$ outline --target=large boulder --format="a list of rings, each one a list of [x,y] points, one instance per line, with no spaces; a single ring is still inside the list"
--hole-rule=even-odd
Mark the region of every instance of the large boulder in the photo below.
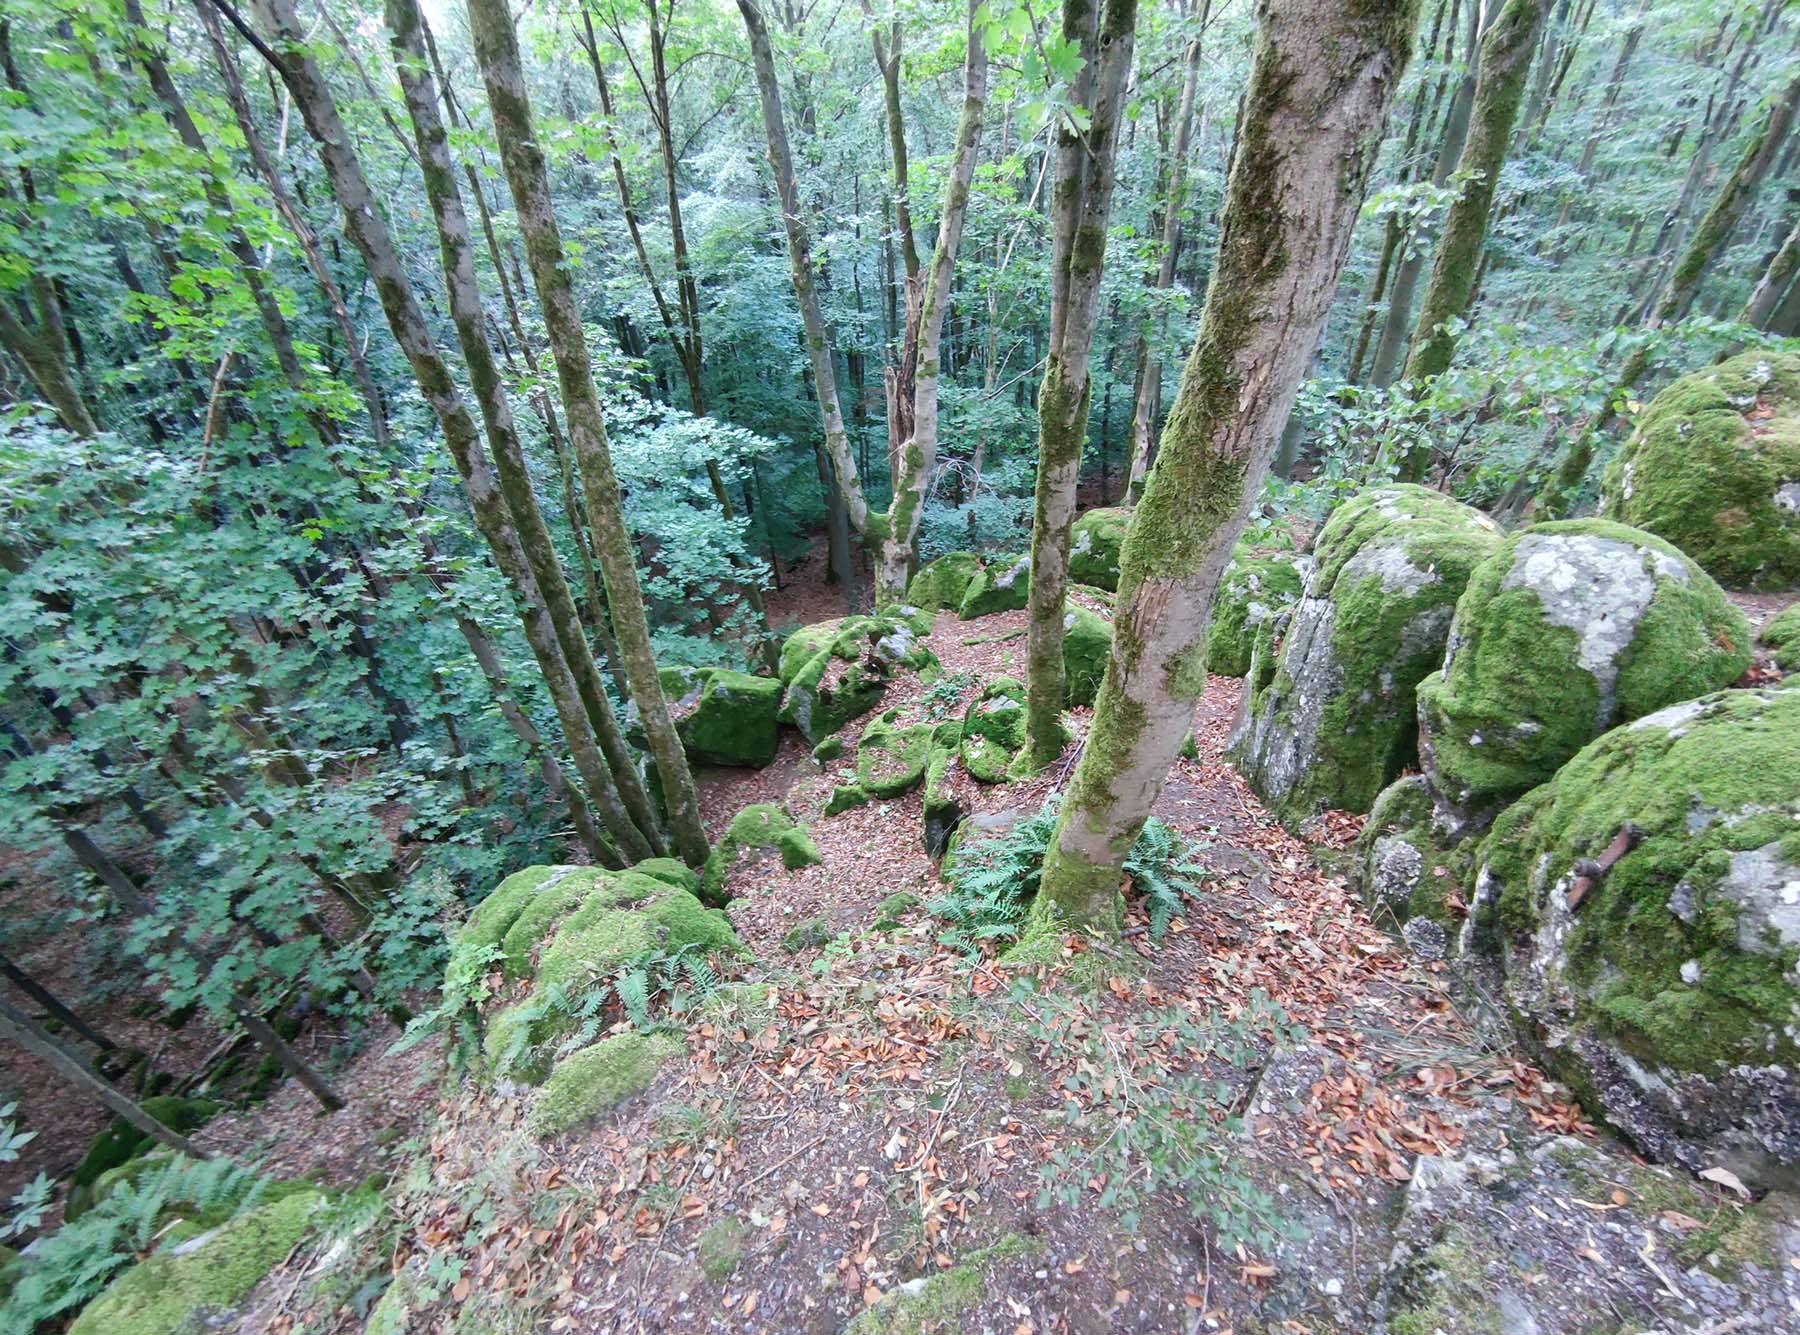
[[[660,676],[677,732],[690,759],[698,763],[732,766],[764,767],[774,759],[778,744],[778,716],[784,684],[773,678],[759,677],[728,669],[675,667],[662,669]]]
[[[1679,551],[1653,535],[1601,519],[1541,524],[1516,534],[1476,569],[1457,605],[1443,667],[1418,684],[1421,753],[1436,790],[1465,810],[1491,809],[1546,781],[1583,746],[1616,725],[1731,684],[1751,662],[1749,624],[1709,576]]]
[[[1382,789],[1416,758],[1415,687],[1442,659],[1455,604],[1475,567],[1501,545],[1503,535],[1494,521],[1440,493],[1410,484],[1367,490],[1337,508],[1319,535],[1303,599],[1266,632],[1281,645],[1272,670],[1247,677],[1229,753],[1247,781],[1281,819],[1295,825],[1326,807],[1366,812]]]
[[[891,614],[849,617],[800,628],[790,635],[781,652],[779,672],[784,691],[778,719],[796,726],[814,745],[877,705],[892,677],[903,670],[920,671],[935,664],[937,658],[921,643],[932,627],[929,613],[904,607]]]
[[[1128,508],[1095,508],[1080,515],[1072,526],[1069,559],[1069,578],[1076,582],[1093,585],[1115,593],[1118,587],[1121,551],[1132,513]]]
[[[963,551],[952,551],[923,567],[915,574],[908,587],[906,596],[908,604],[930,613],[942,608],[958,609],[970,584],[983,569],[982,559],[974,553]]]
[[[1758,644],[1770,657],[1777,669],[1784,673],[1800,673],[1800,602],[1796,602],[1770,620],[1759,633]]]
[[[1725,691],[1675,705],[1609,732],[1576,755],[1550,780],[1501,814],[1479,849],[1473,909],[1478,942],[1500,952],[1507,998],[1523,1037],[1594,1113],[1612,1123],[1647,1155],[1696,1169],[1723,1165],[1747,1181],[1793,1188],[1800,1180],[1800,713],[1800,689]]]
[[[1207,672],[1244,678],[1249,672],[1257,631],[1300,599],[1308,562],[1290,552],[1257,553],[1240,545],[1219,584],[1208,621]]]
[[[1634,432],[1602,475],[1601,511],[1605,516],[1646,529],[1672,542],[1728,587],[1787,588],[1800,584],[1800,353],[1764,351],[1747,353],[1676,380],[1650,401]]]
[[[960,737],[960,753],[965,769],[979,782],[993,784],[1005,782],[1009,767],[1023,748],[1026,738],[1026,691],[1021,683],[1009,677],[997,677],[990,681],[970,703],[963,719]]]
[[[1070,600],[1065,605],[1062,653],[1064,672],[1064,702],[1067,707],[1086,707],[1094,703],[1110,657],[1112,628],[1110,621]]]
[[[970,581],[958,606],[958,617],[964,621],[999,612],[1023,609],[1028,601],[1030,581],[1030,559],[1028,554],[993,557]]]

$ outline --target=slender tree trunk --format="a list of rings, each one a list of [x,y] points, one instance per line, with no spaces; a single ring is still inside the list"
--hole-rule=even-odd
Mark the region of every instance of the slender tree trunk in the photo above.
[[[1090,732],[1048,853],[1028,935],[1053,933],[1067,924],[1116,931],[1122,864],[1148,817],[1206,686],[1205,645],[1211,599],[1250,508],[1258,496],[1279,434],[1335,292],[1390,100],[1411,52],[1418,0],[1318,0],[1310,5],[1264,3],[1224,209],[1219,249],[1199,332],[1163,436],[1159,459],[1126,539],[1111,656]]]
[[[1480,255],[1485,244],[1493,200],[1518,113],[1534,48],[1551,0],[1509,0],[1484,34],[1469,130],[1457,164],[1457,174],[1467,180],[1461,195],[1452,203],[1444,221],[1432,272],[1422,303],[1404,373],[1409,381],[1440,374],[1450,367],[1457,339],[1449,323],[1461,319],[1470,307]],[[1404,481],[1422,481],[1431,461],[1430,449],[1421,447],[1402,456],[1399,476]]]
[[[1771,329],[1770,321],[1784,292],[1793,281],[1796,272],[1800,272],[1800,215],[1795,221],[1768,264],[1738,318],[1738,322],[1762,329]]]
[[[85,1021],[73,1010],[4,955],[0,955],[0,977],[4,977],[28,997],[44,1009],[47,1014],[58,1023],[74,1032],[103,1052],[117,1050],[115,1043]]]
[[[163,1124],[94,1070],[82,1057],[66,1048],[27,1016],[0,997],[0,1039],[9,1040],[42,1061],[66,1081],[87,1093],[111,1112],[123,1118],[136,1128],[179,1153],[197,1159],[210,1159],[212,1154]]]
[[[468,11],[476,56],[483,73],[495,131],[558,374],[567,427],[581,475],[592,534],[626,674],[659,775],[675,849],[689,864],[700,865],[709,851],[685,750],[675,728],[661,687],[642,600],[635,554],[623,514],[621,492],[612,462],[600,399],[549,193],[547,168],[537,143],[511,15],[505,0],[469,0]]]
[[[23,364],[34,387],[55,412],[65,428],[75,435],[86,438],[99,434],[100,429],[96,417],[83,398],[71,370],[64,341],[49,323],[40,321],[38,330],[30,330],[17,317],[7,302],[0,300],[0,340]]]
[[[1091,391],[1089,370],[1116,169],[1116,149],[1135,34],[1136,0],[1063,0],[1062,41],[1082,52],[1084,67],[1071,88],[1071,98],[1089,114],[1084,130],[1065,114],[1059,126],[1056,182],[1053,193],[1049,348],[1038,398],[1039,442],[1030,571],[1028,650],[1027,762],[1039,769],[1059,756],[1067,740],[1061,718],[1064,702],[1063,642],[1069,546]]]

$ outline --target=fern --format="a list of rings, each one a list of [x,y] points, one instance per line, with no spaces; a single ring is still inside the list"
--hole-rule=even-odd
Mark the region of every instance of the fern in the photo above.
[[[651,979],[647,969],[638,968],[619,974],[614,981],[613,988],[618,998],[633,1026],[641,1031],[647,1031],[652,1028],[654,1022],[651,1012]]]

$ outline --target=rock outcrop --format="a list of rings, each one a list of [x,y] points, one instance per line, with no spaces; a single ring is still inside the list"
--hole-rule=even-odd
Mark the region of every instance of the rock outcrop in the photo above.
[[[1241,678],[1249,673],[1257,633],[1300,599],[1310,561],[1287,552],[1256,553],[1241,544],[1222,578],[1212,606],[1208,630],[1207,672]]]
[[[774,759],[779,739],[778,719],[784,683],[772,678],[755,676],[723,668],[663,668],[660,678],[678,734],[690,759],[698,763],[731,766],[764,767]]]
[[[779,676],[784,691],[778,719],[793,725],[814,745],[876,706],[896,672],[920,671],[935,664],[936,659],[920,642],[931,630],[929,614],[908,607],[886,615],[849,617],[803,627],[791,633],[780,654]]]

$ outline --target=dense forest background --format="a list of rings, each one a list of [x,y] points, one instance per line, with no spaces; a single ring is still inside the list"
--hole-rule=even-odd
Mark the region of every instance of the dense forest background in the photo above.
[[[103,1015],[116,1003],[202,1011],[335,1099],[339,1093],[263,1017],[329,1018],[341,1036],[438,982],[444,917],[519,866],[630,850],[634,795],[621,775],[648,732],[613,634],[617,597],[546,322],[463,6],[426,4],[416,63],[398,61],[388,33],[413,7],[333,0],[300,6],[10,0],[0,21],[0,803],[0,967],[34,1004]],[[1580,504],[1637,404],[1673,375],[1730,350],[1798,335],[1800,15],[1784,0],[1557,0],[1546,6],[1449,369],[1407,380],[1408,347],[1446,213],[1472,182],[1457,166],[1473,122],[1479,49],[1500,0],[1427,0],[1334,303],[1253,525],[1272,536],[1405,467],[1489,511],[1519,516],[1555,486],[1572,446],[1599,432],[1552,509]],[[572,291],[598,381],[655,663],[759,670],[808,607],[865,608],[873,572],[833,481],[742,19],[716,0],[548,2],[517,15],[522,62]],[[888,384],[907,331],[908,281],[928,269],[956,141],[969,27],[960,5],[773,3],[766,14],[851,445],[872,509],[888,506],[899,461]],[[1038,452],[1037,393],[1051,339],[1052,204],[1058,128],[1087,116],[1070,91],[1082,65],[1046,5],[992,0],[976,13],[989,55],[987,102],[942,334],[940,446],[922,512],[916,558],[1028,546]],[[1117,181],[1093,328],[1082,503],[1125,501],[1135,449],[1167,414],[1207,290],[1257,17],[1250,0],[1175,0],[1142,8],[1118,134]],[[526,554],[553,620],[561,597],[603,676],[532,638],[520,580],[497,564],[420,359],[397,343],[382,305],[404,279],[430,343],[446,351],[471,335],[440,260],[443,184],[460,191],[484,342],[522,449],[499,467],[513,518],[532,510],[547,547]],[[369,192],[348,200],[276,61],[304,57],[321,80]],[[53,939],[85,994],[55,998],[14,962]],[[395,270],[378,272],[347,231],[341,205],[386,223]],[[442,157],[408,115],[424,75]],[[617,824],[600,807],[608,767],[623,789]]]

